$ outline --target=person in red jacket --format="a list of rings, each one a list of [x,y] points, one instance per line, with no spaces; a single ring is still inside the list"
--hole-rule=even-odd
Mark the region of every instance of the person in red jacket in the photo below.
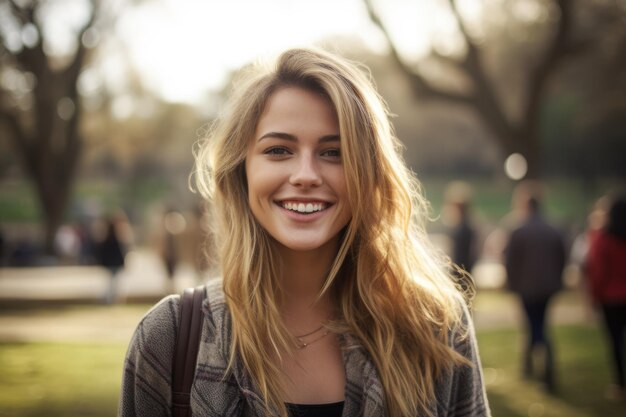
[[[609,210],[607,223],[604,229],[595,234],[591,241],[587,262],[587,273],[589,281],[589,288],[593,302],[602,309],[604,321],[612,351],[614,370],[615,385],[610,388],[608,394],[611,398],[626,399],[625,372],[625,344],[624,333],[626,329],[626,198],[622,197],[615,199]]]

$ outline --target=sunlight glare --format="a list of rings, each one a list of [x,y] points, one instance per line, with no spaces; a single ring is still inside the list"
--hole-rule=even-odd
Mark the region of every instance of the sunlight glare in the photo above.
[[[52,2],[44,2],[40,9],[41,15],[45,17],[43,20],[43,29],[45,42],[44,46],[46,54],[58,56],[68,55],[72,54],[76,50],[77,44],[76,34],[88,19],[90,8],[89,2],[82,0],[59,0]]]
[[[197,0],[162,0],[139,5],[124,15],[117,27],[120,37],[125,40],[132,60],[140,72],[145,75],[144,81],[148,87],[158,92],[171,101],[199,101],[211,91],[221,88],[225,82],[229,72],[239,68],[260,56],[272,55],[288,47],[307,45],[328,37],[332,34],[351,35],[362,33],[371,25],[359,0],[336,2],[325,0],[315,2],[276,0],[261,2],[238,0],[216,4]]]

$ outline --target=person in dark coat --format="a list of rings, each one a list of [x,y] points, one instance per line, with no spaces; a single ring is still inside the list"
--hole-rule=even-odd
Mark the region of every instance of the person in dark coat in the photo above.
[[[476,246],[476,232],[470,221],[469,210],[469,202],[459,202],[454,204],[458,212],[458,222],[452,230],[451,235],[453,243],[452,257],[452,261],[467,272],[471,272],[476,261],[475,244]]]
[[[125,248],[123,242],[119,234],[118,226],[115,220],[109,218],[106,225],[106,233],[104,239],[99,243],[97,253],[99,264],[106,268],[110,274],[110,278],[108,290],[104,297],[104,301],[108,304],[114,303],[117,297],[116,290],[118,273],[124,267],[125,261]]]
[[[562,287],[562,276],[566,259],[566,252],[563,238],[560,232],[546,221],[541,214],[537,197],[528,195],[525,200],[525,218],[521,225],[512,231],[505,252],[505,263],[508,288],[519,296],[526,318],[529,333],[523,356],[523,371],[526,378],[533,374],[533,357],[536,350],[543,349],[545,357],[542,378],[549,392],[553,392],[555,388],[553,347],[546,333],[546,313],[550,300]]]

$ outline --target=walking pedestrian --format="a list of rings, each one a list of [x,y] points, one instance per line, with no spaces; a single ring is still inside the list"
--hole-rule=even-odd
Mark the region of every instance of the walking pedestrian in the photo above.
[[[122,229],[121,217],[118,215],[107,219],[105,225],[106,229],[104,238],[97,246],[97,256],[99,264],[106,268],[109,273],[109,279],[107,289],[103,297],[103,302],[107,304],[114,304],[117,300],[117,289],[119,274],[124,267],[125,263],[126,247]]]
[[[611,399],[626,400],[625,363],[626,351],[624,335],[626,327],[626,198],[621,197],[615,199],[609,208],[607,225],[592,237],[586,265],[590,292],[592,300],[602,311],[610,348],[614,383],[607,389],[607,396]]]
[[[562,274],[565,266],[566,254],[564,241],[560,232],[546,221],[541,213],[538,196],[529,190],[516,193],[520,200],[523,219],[522,224],[511,232],[505,252],[505,264],[508,288],[519,296],[525,315],[527,327],[527,339],[523,354],[523,375],[530,378],[533,374],[534,356],[542,352],[544,357],[541,378],[548,392],[554,393],[556,389],[554,349],[546,330],[547,325],[546,316],[551,299],[562,287]]]

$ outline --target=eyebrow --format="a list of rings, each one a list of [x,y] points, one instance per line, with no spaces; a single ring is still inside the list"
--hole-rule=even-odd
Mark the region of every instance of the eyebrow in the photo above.
[[[295,135],[283,132],[268,132],[261,136],[258,141],[269,138],[274,138],[286,140],[295,142],[299,139]],[[322,143],[340,141],[340,136],[337,134],[330,135],[326,135],[319,138],[319,142]]]

